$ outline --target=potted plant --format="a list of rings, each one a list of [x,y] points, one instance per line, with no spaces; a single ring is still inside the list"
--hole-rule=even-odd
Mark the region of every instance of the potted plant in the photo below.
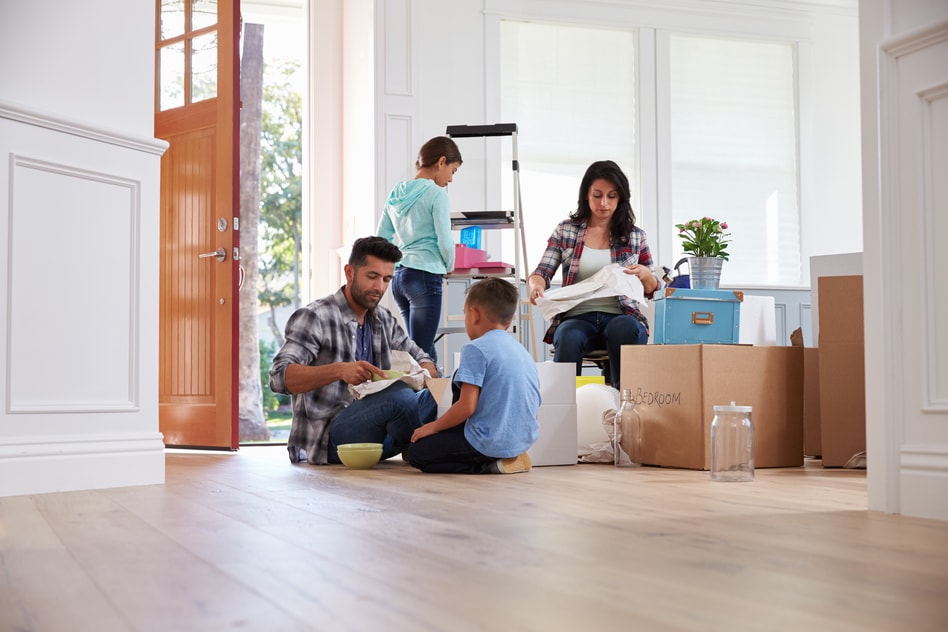
[[[683,252],[690,254],[689,267],[691,287],[697,289],[718,289],[723,261],[729,260],[728,246],[730,234],[726,232],[728,224],[709,217],[704,217],[675,225],[679,230],[679,236],[682,240]]]

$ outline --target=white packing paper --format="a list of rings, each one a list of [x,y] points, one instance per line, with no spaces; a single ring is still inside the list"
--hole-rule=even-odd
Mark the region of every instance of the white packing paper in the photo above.
[[[392,365],[387,370],[405,372],[401,377],[374,381],[369,380],[357,385],[348,385],[348,390],[355,400],[381,391],[399,381],[407,383],[416,391],[420,391],[425,385],[425,379],[431,377],[427,369],[422,368],[410,354],[404,351],[392,350]]]
[[[536,305],[546,320],[551,320],[554,316],[567,311],[588,300],[623,295],[640,303],[645,304],[644,288],[638,276],[624,273],[624,267],[617,263],[612,263],[602,269],[591,277],[579,283],[547,291],[544,296],[536,299]]]

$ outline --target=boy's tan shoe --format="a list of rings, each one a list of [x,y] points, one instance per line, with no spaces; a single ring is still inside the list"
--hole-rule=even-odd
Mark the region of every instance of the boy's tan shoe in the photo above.
[[[504,474],[510,474],[526,472],[532,468],[532,461],[526,452],[515,457],[500,459],[491,464],[491,471],[495,473]]]

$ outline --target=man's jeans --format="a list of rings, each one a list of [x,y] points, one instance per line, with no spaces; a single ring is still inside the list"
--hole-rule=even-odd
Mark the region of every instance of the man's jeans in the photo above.
[[[409,336],[418,346],[432,357],[437,365],[437,357],[434,342],[441,320],[443,285],[443,276],[411,268],[399,267],[396,271],[391,284],[392,296],[402,315]]]
[[[437,417],[437,405],[427,388],[417,392],[403,382],[396,382],[383,390],[362,399],[355,400],[332,421],[329,427],[329,463],[340,463],[336,446],[349,443],[383,443],[382,459],[386,459],[401,453],[409,445],[411,436],[415,429]]]

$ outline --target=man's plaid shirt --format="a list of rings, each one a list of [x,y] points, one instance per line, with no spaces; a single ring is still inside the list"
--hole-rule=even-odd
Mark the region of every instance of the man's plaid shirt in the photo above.
[[[270,375],[270,389],[276,393],[288,393],[285,382],[285,368],[291,364],[319,366],[334,363],[355,361],[357,320],[341,288],[334,294],[315,301],[297,310],[288,320],[285,331],[285,343],[273,359]],[[340,380],[304,393],[292,394],[293,420],[287,444],[291,462],[304,460],[316,464],[328,463],[328,429],[331,422],[352,400],[346,383]],[[432,358],[412,341],[390,311],[381,305],[365,314],[371,323],[372,343],[376,365],[380,368],[390,368],[392,350],[403,350],[413,356],[417,362],[433,362]]]

